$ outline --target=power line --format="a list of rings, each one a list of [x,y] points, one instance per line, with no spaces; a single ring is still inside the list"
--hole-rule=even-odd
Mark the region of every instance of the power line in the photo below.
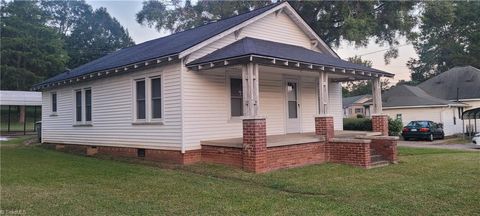
[[[363,56],[368,55],[381,52],[389,50],[391,48],[385,48],[387,49],[383,49],[371,52],[358,55],[356,55],[360,57]],[[403,47],[408,45],[410,44],[402,44],[404,45],[400,45],[395,48],[398,48]]]

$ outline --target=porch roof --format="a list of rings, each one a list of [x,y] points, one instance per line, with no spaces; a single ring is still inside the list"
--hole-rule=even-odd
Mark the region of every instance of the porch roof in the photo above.
[[[187,64],[187,67],[195,69],[200,69],[205,66],[205,68],[213,67],[220,62],[223,63],[219,65],[225,65],[229,64],[229,61],[238,60],[242,58],[247,58],[251,61],[255,58],[271,59],[267,62],[274,64],[281,61],[284,66],[290,66],[290,62],[295,67],[299,67],[303,66],[312,69],[318,66],[321,70],[330,69],[330,71],[340,71],[344,73],[379,76],[393,77],[394,74],[361,65],[356,64],[343,60],[339,58],[327,55],[298,46],[246,37],[242,39]]]

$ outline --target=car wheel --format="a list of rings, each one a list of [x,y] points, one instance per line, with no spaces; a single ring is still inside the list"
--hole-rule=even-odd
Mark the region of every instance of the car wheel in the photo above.
[[[430,134],[428,139],[429,141],[433,141],[434,139],[434,138],[433,134]]]
[[[403,136],[404,141],[408,141],[409,139],[410,138],[404,137]]]

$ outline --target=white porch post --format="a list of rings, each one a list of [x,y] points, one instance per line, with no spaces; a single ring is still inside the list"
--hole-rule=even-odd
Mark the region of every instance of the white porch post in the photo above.
[[[253,63],[250,63],[243,65],[242,70],[243,97],[243,111],[245,117],[253,117],[258,116],[259,104],[259,91],[258,68],[258,64]]]
[[[320,71],[319,73],[318,92],[318,97],[319,113],[320,115],[324,115],[328,114],[328,74],[324,71]]]
[[[372,95],[373,105],[373,109],[371,112],[371,114],[381,114],[382,112],[383,107],[382,106],[381,89],[381,85],[380,78],[376,78],[372,80]]]

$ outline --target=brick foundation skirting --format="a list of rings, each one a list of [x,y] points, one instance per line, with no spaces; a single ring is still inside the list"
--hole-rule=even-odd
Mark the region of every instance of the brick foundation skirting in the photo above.
[[[136,158],[165,163],[186,165],[196,163],[201,161],[201,150],[192,150],[181,153],[180,151],[170,150],[145,149],[145,153],[144,157],[138,157],[138,148],[121,147],[99,146],[80,145],[70,144],[41,144],[46,147],[51,148],[50,146],[55,145],[55,149],[60,151],[84,155],[91,156],[98,154],[103,155],[108,155],[116,157]]]
[[[242,149],[240,148],[229,147],[215,146],[202,145],[201,154],[201,159],[203,162],[223,164],[239,168],[243,168],[243,160]]]

